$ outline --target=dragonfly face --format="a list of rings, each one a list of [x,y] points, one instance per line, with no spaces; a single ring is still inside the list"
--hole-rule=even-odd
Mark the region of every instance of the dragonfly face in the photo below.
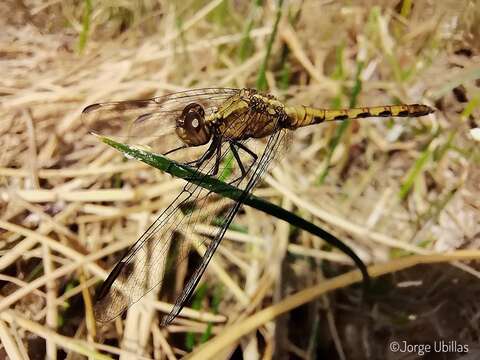
[[[185,144],[189,146],[198,146],[203,145],[209,142],[212,136],[211,129],[205,121],[205,112],[202,106],[197,103],[189,103],[183,110],[180,116],[176,121],[176,133]]]

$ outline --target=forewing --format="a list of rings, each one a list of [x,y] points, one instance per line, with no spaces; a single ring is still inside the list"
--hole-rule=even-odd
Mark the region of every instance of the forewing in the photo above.
[[[82,121],[85,127],[97,134],[114,137],[124,143],[151,147],[155,151],[164,152],[178,145],[180,140],[175,137],[165,137],[165,135],[172,134],[175,128],[176,119],[180,116],[184,108],[191,103],[198,103],[204,108],[206,117],[216,111],[219,106],[233,95],[238,94],[239,89],[221,88],[204,88],[175,93],[150,99],[113,102],[108,102],[93,104],[85,108],[82,113]]]
[[[170,323],[180,311],[191,296],[227,228],[236,214],[241,203],[228,199],[223,199],[199,186],[189,182],[183,190],[129,250],[111,273],[98,292],[98,301],[95,306],[96,317],[100,322],[111,321],[153,288],[162,284],[165,278],[178,267],[180,263],[189,257],[192,241],[199,238],[202,243],[210,239],[206,252],[187,280],[185,287],[177,298],[172,311],[161,320],[164,325]],[[244,196],[248,196],[274,156],[283,136],[283,132],[278,132],[270,137],[267,142],[246,140],[244,144],[259,155],[255,162],[251,156],[240,150],[242,162],[248,172],[246,176],[242,178],[236,165],[229,178],[231,180],[237,179],[233,185],[244,191]],[[215,219],[216,226],[211,233],[204,236],[194,234],[197,223],[213,224]],[[231,156],[227,156],[229,146],[226,142],[222,148],[223,168],[230,167],[236,160]],[[211,158],[198,172],[209,173],[213,169],[215,160]]]

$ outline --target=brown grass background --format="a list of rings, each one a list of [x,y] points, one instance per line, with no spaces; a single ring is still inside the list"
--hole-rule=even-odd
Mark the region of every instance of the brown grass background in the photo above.
[[[398,103],[424,103],[437,108],[435,113],[423,118],[352,122],[327,161],[338,123],[296,130],[290,148],[272,168],[254,193],[295,212],[338,236],[353,248],[367,264],[376,264],[373,274],[389,273],[376,281],[374,298],[363,302],[361,288],[348,285],[359,280],[357,272],[326,283],[324,279],[351,270],[350,259],[309,234],[295,231],[284,223],[247,207],[234,221],[249,231],[230,229],[203,279],[208,287],[199,310],[187,309],[169,328],[158,327],[158,312],[168,311],[170,305],[155,294],[129,310],[129,316],[101,327],[92,319],[92,295],[99,280],[104,279],[124,249],[133,243],[182,186],[182,181],[124,157],[89,134],[79,118],[84,106],[101,101],[146,98],[191,88],[212,87],[254,87],[279,8],[276,1],[171,1],[136,0],[115,2],[10,0],[0,3],[0,329],[1,355],[13,358],[180,358],[188,354],[195,358],[402,359],[417,357],[389,352],[388,344],[395,339],[424,344],[446,339],[469,345],[470,356],[479,350],[478,267],[475,262],[447,262],[460,259],[479,259],[480,223],[480,177],[478,139],[480,92],[480,4],[476,1],[285,1],[266,72],[268,91],[289,103],[326,107],[348,106],[355,86],[362,84],[356,104],[364,106]],[[434,262],[444,264],[416,266],[396,273],[401,267]],[[317,181],[327,166],[329,170],[322,185]],[[461,352],[438,355],[457,359]],[[357,80],[356,72],[360,62],[363,66]],[[184,276],[179,268],[179,287]]]

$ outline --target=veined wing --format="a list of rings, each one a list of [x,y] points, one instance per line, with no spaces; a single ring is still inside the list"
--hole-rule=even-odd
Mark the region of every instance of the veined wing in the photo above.
[[[176,119],[180,116],[185,107],[191,103],[197,103],[203,107],[206,116],[216,111],[220,105],[234,95],[239,93],[240,89],[226,88],[205,88],[201,89],[190,90],[144,100],[133,100],[92,104],[84,109],[82,113],[82,123],[91,131],[101,135],[112,136],[125,143],[150,146],[156,151],[164,152],[163,147],[170,148],[179,144],[179,140],[175,143],[166,143],[164,135],[171,134],[175,128]],[[169,137],[169,141],[177,137]]]
[[[220,225],[208,235],[211,239],[206,252],[189,277],[185,286],[175,302],[174,309],[161,321],[164,325],[170,323],[180,311],[191,296],[225,232],[241,205],[241,201],[235,201],[224,199],[214,202],[219,197],[199,186],[189,182],[184,189],[128,251],[111,273],[99,290],[95,307],[96,318],[103,322],[113,319],[153,288],[161,284],[177,266],[189,256],[195,226],[200,221],[210,224],[215,217],[221,217]],[[255,161],[247,154],[242,153],[243,163],[247,172],[246,176],[240,178],[237,166],[231,175],[231,179],[237,179],[233,184],[244,192],[243,198],[247,197],[275,155],[284,133],[278,132],[270,137],[266,144],[259,142],[260,149],[256,149],[259,158]],[[215,160],[211,159],[199,169],[198,175],[211,172]],[[223,158],[227,152],[229,144],[225,143],[222,149]],[[208,207],[214,208],[208,215],[202,210]],[[245,141],[250,148],[254,141]],[[230,156],[230,161],[236,161]],[[237,121],[244,121],[241,117]]]
[[[208,247],[199,265],[189,279],[182,292],[175,302],[173,309],[168,315],[162,318],[161,323],[162,326],[169,325],[180,312],[192,295],[213,255],[218,247],[227,229],[244,201],[250,194],[268,167],[268,166],[275,157],[285,135],[284,131],[279,131],[269,138],[264,151],[257,161],[259,162],[249,170],[250,175],[246,177],[247,181],[242,182],[244,186],[242,195],[239,201],[232,203],[221,225],[216,233],[212,234],[213,238]],[[228,201],[226,198],[224,201]]]

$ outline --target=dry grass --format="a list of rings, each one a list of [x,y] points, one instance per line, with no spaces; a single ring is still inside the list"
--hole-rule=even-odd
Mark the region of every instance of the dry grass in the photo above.
[[[393,288],[365,306],[358,298],[359,289],[346,286],[359,280],[358,272],[344,274],[348,259],[309,234],[292,231],[288,225],[248,208],[234,220],[249,231],[230,229],[203,279],[210,285],[199,309],[187,308],[172,326],[159,328],[157,311],[166,312],[171,307],[153,295],[129,310],[128,318],[97,328],[92,317],[91,293],[125,249],[133,243],[182,186],[182,182],[137,162],[127,160],[89,134],[79,118],[83,107],[98,101],[144,98],[194,87],[254,87],[275,20],[276,2],[267,0],[261,8],[248,1],[162,1],[109,2],[11,1],[0,4],[2,14],[0,41],[0,212],[0,339],[2,351],[12,358],[75,357],[176,358],[198,349],[200,334],[222,334],[205,343],[197,356],[269,358],[274,354],[310,359],[313,355],[361,359],[368,358],[368,351],[388,352],[388,342],[406,328],[412,342],[433,341],[440,335],[432,329],[422,336],[407,314],[435,313],[451,330],[462,319],[464,332],[447,333],[465,342],[479,342],[478,327],[464,322],[478,317],[477,263],[462,262],[451,265],[416,267],[385,279]],[[480,6],[474,1],[439,1],[435,2],[383,1],[338,2],[334,1],[286,1],[265,74],[269,92],[290,103],[329,107],[419,102],[437,107],[437,112],[425,118],[353,122],[340,133],[338,123],[296,130],[290,148],[254,193],[297,213],[331,231],[355,250],[377,275],[391,273],[416,264],[480,258],[478,251],[480,228],[480,155],[471,129],[479,127],[480,81]],[[439,308],[461,293],[454,301],[473,305],[448,322]],[[383,307],[393,295],[418,301],[411,306],[399,300],[394,309]],[[403,314],[403,329],[389,317],[395,311]],[[380,322],[386,331],[381,337],[373,331]],[[415,279],[415,286],[396,286]],[[424,294],[421,301],[407,291]],[[330,145],[338,137],[338,147]],[[214,302],[220,301],[216,315]]]

